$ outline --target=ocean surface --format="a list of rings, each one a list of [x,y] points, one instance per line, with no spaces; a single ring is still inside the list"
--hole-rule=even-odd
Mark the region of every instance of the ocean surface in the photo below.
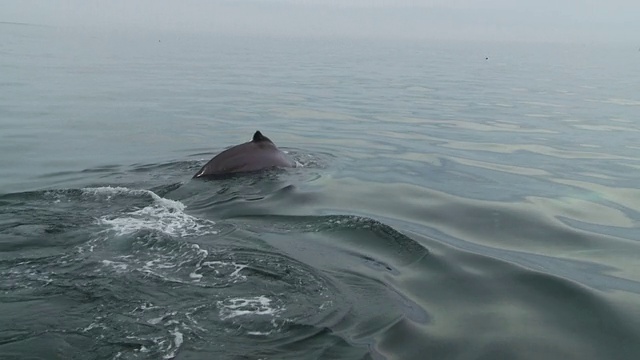
[[[640,51],[632,45],[479,43],[225,37],[202,34],[134,32],[94,33],[77,29],[2,23],[0,27],[0,359],[638,359],[640,352],[640,141]],[[257,129],[270,138],[300,166],[216,181],[190,180],[197,170],[220,150],[249,140]]]

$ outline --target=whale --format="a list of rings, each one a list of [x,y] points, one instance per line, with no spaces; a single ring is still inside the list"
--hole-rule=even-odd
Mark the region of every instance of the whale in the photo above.
[[[200,169],[192,178],[212,178],[221,177],[243,173],[254,172],[271,168],[280,168],[295,167],[296,163],[291,160],[267,137],[263,135],[260,131],[256,131],[251,141],[234,146],[223,151],[215,156]]]

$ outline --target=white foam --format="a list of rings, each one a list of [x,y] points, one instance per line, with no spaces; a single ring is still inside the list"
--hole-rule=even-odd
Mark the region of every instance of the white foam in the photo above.
[[[163,356],[164,359],[171,359],[175,358],[176,354],[183,342],[183,334],[179,331],[177,327],[172,331],[168,331],[174,337],[173,341],[174,349],[169,353]]]
[[[181,332],[180,333],[176,327],[173,332],[171,332],[174,337],[174,345],[176,348],[176,349],[180,347],[182,345],[183,341],[183,335]]]
[[[87,332],[95,328],[102,329],[106,330],[108,328],[103,324],[95,322],[92,322],[92,323],[83,329],[82,330],[83,332]]]
[[[254,331],[250,331],[246,333],[249,335],[260,336],[265,336],[269,335],[273,333],[273,330],[271,330],[267,332]]]
[[[179,201],[162,198],[152,191],[140,189],[131,189],[123,187],[99,187],[82,189],[84,195],[106,196],[107,202],[117,195],[149,196],[153,200],[152,204],[141,209],[127,213],[120,217],[104,216],[99,220],[102,224],[109,225],[119,236],[132,234],[141,230],[150,230],[159,231],[171,236],[197,236],[207,234],[217,234],[216,230],[212,229],[214,222],[210,220],[196,218],[184,212],[186,206]]]
[[[147,324],[152,325],[156,332],[151,334],[146,331],[142,333],[131,333],[124,337],[135,343],[139,343],[142,345],[132,351],[146,354],[151,353],[162,354],[152,358],[175,359],[185,340],[184,336],[185,330],[188,334],[192,330],[190,322],[185,323],[179,319],[183,315],[181,311],[173,310],[147,303],[141,303],[128,313],[138,321],[146,321]],[[108,315],[106,316],[96,316],[93,323],[82,330],[84,332],[90,332],[93,337],[104,338],[105,334],[113,330],[112,326],[106,325],[105,321],[112,318]],[[114,358],[125,356],[125,353],[121,353]],[[129,351],[126,358],[132,358]],[[133,358],[138,358],[137,354],[134,354]],[[203,330],[201,327],[195,327],[199,330]]]
[[[102,260],[102,263],[106,266],[112,267],[113,268],[117,271],[119,272],[123,272],[127,270],[128,269],[128,265],[124,263],[112,261],[110,260]]]
[[[214,261],[204,261],[196,267],[196,268],[193,272],[189,274],[190,278],[195,282],[199,281],[203,278],[203,274],[197,273],[205,267],[212,269],[216,274],[220,275],[220,270],[224,268],[233,267],[234,269],[228,276],[229,280],[233,283],[240,281],[246,280],[246,276],[241,274],[240,271],[248,267],[248,265],[235,263],[236,262]]]
[[[148,323],[152,325],[156,325],[158,324],[164,319],[165,315],[158,317],[147,320],[147,324]]]
[[[26,289],[38,286],[47,286],[54,281],[50,277],[50,273],[39,271],[35,265],[29,265],[29,262],[23,262],[5,271],[0,272],[0,277],[8,283],[17,288]]]
[[[217,304],[219,308],[219,315],[222,320],[226,320],[241,316],[254,315],[273,316],[277,316],[277,314],[283,310],[271,306],[271,299],[264,296],[257,296],[259,297],[247,298],[233,298],[222,301],[218,301]]]
[[[148,190],[138,189],[131,189],[124,187],[115,187],[107,186],[105,187],[101,187],[85,188],[81,189],[83,195],[103,196],[107,196],[107,199],[111,199],[115,195],[120,195],[124,194],[133,195],[141,195],[143,194],[154,193]]]

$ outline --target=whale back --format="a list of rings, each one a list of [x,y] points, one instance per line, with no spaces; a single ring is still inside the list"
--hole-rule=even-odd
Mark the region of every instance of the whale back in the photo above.
[[[256,131],[251,141],[231,147],[223,151],[214,157],[195,174],[194,178],[256,171],[269,168],[278,167],[294,167],[296,164],[286,157],[269,138],[263,135],[260,131]]]

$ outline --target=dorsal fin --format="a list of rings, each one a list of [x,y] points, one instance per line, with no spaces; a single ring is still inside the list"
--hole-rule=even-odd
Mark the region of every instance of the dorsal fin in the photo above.
[[[261,134],[261,132],[260,131],[256,131],[253,136],[252,142],[259,142],[266,141],[271,142],[271,140],[265,136]]]

